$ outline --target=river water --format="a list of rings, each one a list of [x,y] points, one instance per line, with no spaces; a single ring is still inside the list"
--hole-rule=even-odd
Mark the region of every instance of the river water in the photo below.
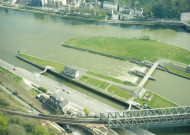
[[[181,106],[189,106],[190,104],[190,97],[189,99],[190,91],[190,80],[183,78],[177,76],[172,74],[168,74],[168,73],[163,71],[157,70],[154,74],[153,76],[156,78],[156,81],[152,81],[148,82],[146,87],[147,89],[152,91],[160,95],[162,95],[169,100],[174,102]]]
[[[34,67],[19,60],[15,57],[18,50],[25,53],[38,57],[63,63],[66,65],[70,65],[80,67],[95,72],[118,78],[118,79],[132,81],[130,82],[135,82],[137,78],[129,75],[127,71],[137,69],[142,71],[146,68],[138,66],[134,64],[98,55],[80,51],[68,48],[62,47],[61,44],[70,39],[77,38],[85,38],[97,36],[113,37],[134,38],[138,38],[144,36],[150,36],[151,39],[174,45],[185,49],[190,50],[190,34],[181,28],[177,27],[162,27],[154,26],[132,25],[113,25],[93,22],[86,22],[78,20],[70,20],[59,17],[52,16],[35,13],[26,12],[13,10],[9,9],[0,8],[0,58],[12,64],[26,69],[33,72],[40,71]],[[156,72],[155,76],[159,78],[158,81],[148,83],[147,88],[181,105],[189,105],[190,101],[187,99],[183,100],[180,98],[175,98],[175,96],[180,94],[180,97],[188,98],[190,85],[189,80],[185,82],[177,77],[171,78],[175,82],[176,78],[178,83],[174,83],[170,84],[167,79],[162,83],[160,78],[160,74],[164,78],[170,78],[170,75],[163,73]],[[179,88],[181,92],[174,90],[171,92],[167,91],[175,88],[175,84],[177,87],[179,82],[180,84]],[[93,93],[87,92],[83,90],[76,87],[80,91],[84,93],[89,93],[89,96],[94,96]],[[113,106],[120,106],[116,108],[122,109],[126,108],[116,104]],[[113,103],[110,101],[105,101],[108,105]],[[101,96],[101,101],[104,101],[104,100]],[[73,87],[75,87],[70,84],[67,84]],[[166,88],[163,88],[163,83]],[[166,87],[171,85],[172,87]],[[98,96],[95,98],[99,99]]]

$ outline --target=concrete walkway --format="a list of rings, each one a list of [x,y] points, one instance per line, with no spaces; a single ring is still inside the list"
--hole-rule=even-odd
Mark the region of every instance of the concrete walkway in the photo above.
[[[158,62],[155,62],[151,68],[149,70],[141,81],[138,86],[141,87],[145,86],[144,85],[150,77],[153,72],[154,72],[156,68],[159,64]]]
[[[43,74],[48,70],[54,69],[54,68],[50,66],[46,66],[44,70],[45,71],[43,71],[38,74],[42,75]]]

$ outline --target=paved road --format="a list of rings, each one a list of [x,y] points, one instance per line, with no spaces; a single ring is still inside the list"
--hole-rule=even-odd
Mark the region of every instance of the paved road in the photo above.
[[[99,113],[106,110],[107,111],[118,111],[118,110],[93,98],[83,94],[75,90],[61,84],[47,77],[40,75],[37,73],[32,73],[24,69],[17,67],[16,66],[16,70],[13,70],[14,66],[7,63],[1,60],[0,61],[0,66],[4,67],[10,71],[18,75],[19,76],[28,80],[34,84],[48,89],[48,92],[53,93],[55,93],[61,97],[62,97],[82,107],[82,108],[87,107],[91,110],[90,111],[98,115],[99,115]],[[71,95],[65,92],[68,91],[70,91]],[[62,91],[63,88],[67,91],[65,91]]]

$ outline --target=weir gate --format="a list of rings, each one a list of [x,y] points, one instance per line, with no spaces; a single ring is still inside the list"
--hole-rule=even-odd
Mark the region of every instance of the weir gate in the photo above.
[[[100,117],[101,121],[105,121],[109,128],[131,127],[138,126],[160,125],[171,124],[184,124],[189,123],[190,125],[190,106],[186,106],[188,107],[181,107],[163,108],[152,109],[134,110],[126,111],[114,112],[110,112],[100,113]]]

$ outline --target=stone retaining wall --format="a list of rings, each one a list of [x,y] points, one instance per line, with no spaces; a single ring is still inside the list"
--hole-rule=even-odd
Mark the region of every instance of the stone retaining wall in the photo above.
[[[102,55],[108,57],[117,59],[121,60],[125,60],[126,61],[131,60],[129,59],[120,57],[107,54],[95,51],[88,49],[86,49],[82,48],[69,45],[65,44],[62,44],[62,46],[75,49],[83,51],[85,51],[96,54]]]

